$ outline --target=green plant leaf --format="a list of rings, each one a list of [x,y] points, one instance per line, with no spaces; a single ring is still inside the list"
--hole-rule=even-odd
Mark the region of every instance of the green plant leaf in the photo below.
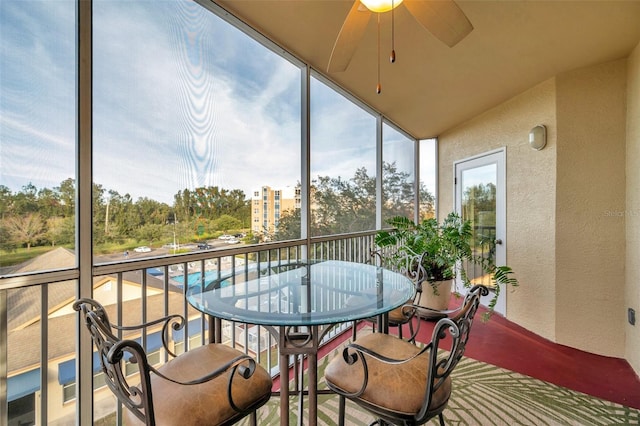
[[[457,274],[465,287],[471,287],[471,283],[464,268],[460,267],[465,261],[480,266],[483,272],[490,275],[494,287],[494,295],[488,306],[490,315],[495,307],[500,291],[499,285],[505,285],[518,286],[518,282],[509,266],[495,266],[493,255],[486,257],[475,255],[472,247],[473,229],[471,221],[463,219],[453,211],[445,217],[440,225],[435,218],[426,219],[417,224],[405,217],[399,216],[386,220],[394,229],[379,231],[375,237],[375,242],[378,247],[390,248],[383,263],[392,265],[398,270],[407,271],[407,265],[415,265],[419,262],[424,270],[424,280],[431,282],[453,279]],[[490,241],[488,236],[482,236],[481,241]]]

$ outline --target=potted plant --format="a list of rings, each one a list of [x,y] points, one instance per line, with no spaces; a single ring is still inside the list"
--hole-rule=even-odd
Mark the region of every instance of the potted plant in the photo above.
[[[517,286],[519,282],[512,276],[513,270],[507,266],[497,266],[492,256],[486,257],[475,253],[472,244],[472,223],[464,220],[457,214],[452,212],[440,224],[433,218],[425,220],[417,224],[405,217],[397,216],[387,221],[394,229],[378,231],[374,241],[388,256],[381,256],[395,268],[404,270],[416,276],[416,271],[422,267],[417,285],[428,283],[431,292],[423,288],[422,300],[420,304],[426,307],[439,310],[448,309],[452,282],[457,273],[466,288],[473,286],[465,270],[461,265],[465,263],[480,266],[484,274],[489,274],[493,285],[494,295],[488,306],[490,315],[494,308],[500,292],[500,284]]]

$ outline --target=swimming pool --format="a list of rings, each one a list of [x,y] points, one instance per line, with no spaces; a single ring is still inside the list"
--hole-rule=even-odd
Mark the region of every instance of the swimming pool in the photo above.
[[[220,280],[219,287],[224,287],[232,285],[232,278],[234,275],[239,276],[244,276],[243,280],[247,278],[252,279],[270,275],[273,273],[281,272],[290,268],[299,266],[298,261],[291,264],[279,265],[262,264],[264,265],[250,264],[245,266],[235,271],[227,269],[220,271],[216,269],[205,271],[203,278],[200,271],[189,273],[187,275],[187,289],[195,289],[199,290],[203,279],[205,288],[214,282]],[[177,287],[182,289],[184,286],[184,279],[185,275],[181,273],[172,277],[172,283]]]
[[[187,288],[200,287],[203,278],[201,272],[195,272],[187,274]],[[204,283],[205,287],[214,281],[219,280],[219,272],[216,270],[212,270],[210,271],[205,271],[204,276]],[[184,288],[184,274],[175,276],[171,279],[176,282],[176,286],[180,288]],[[226,287],[231,283],[224,279],[221,283],[221,287]],[[222,276],[229,275],[228,273],[223,272]]]

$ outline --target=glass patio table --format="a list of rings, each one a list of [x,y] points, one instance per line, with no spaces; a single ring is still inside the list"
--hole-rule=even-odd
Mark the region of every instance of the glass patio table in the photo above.
[[[299,394],[299,425],[303,422],[303,395],[309,395],[309,426],[317,423],[317,358],[319,345],[325,335],[337,324],[378,316],[382,316],[381,324],[385,324],[385,314],[412,299],[415,289],[412,281],[403,275],[378,266],[344,261],[329,260],[325,261],[296,261],[274,264],[253,264],[245,266],[241,272],[214,280],[202,286],[193,286],[187,290],[187,300],[194,307],[219,322],[209,321],[210,341],[221,341],[220,319],[264,326],[278,343],[279,355],[281,425],[289,425],[289,388],[288,383],[289,359],[293,356],[294,371],[303,371],[303,361],[307,358],[308,391],[296,381],[294,392]]]

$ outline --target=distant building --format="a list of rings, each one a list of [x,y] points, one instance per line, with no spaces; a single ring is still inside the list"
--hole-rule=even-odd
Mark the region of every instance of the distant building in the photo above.
[[[276,232],[281,217],[284,212],[300,209],[301,203],[300,185],[293,187],[287,187],[284,189],[273,189],[268,186],[264,186],[260,189],[253,192],[251,203],[251,228],[254,234],[263,235],[270,235]]]

